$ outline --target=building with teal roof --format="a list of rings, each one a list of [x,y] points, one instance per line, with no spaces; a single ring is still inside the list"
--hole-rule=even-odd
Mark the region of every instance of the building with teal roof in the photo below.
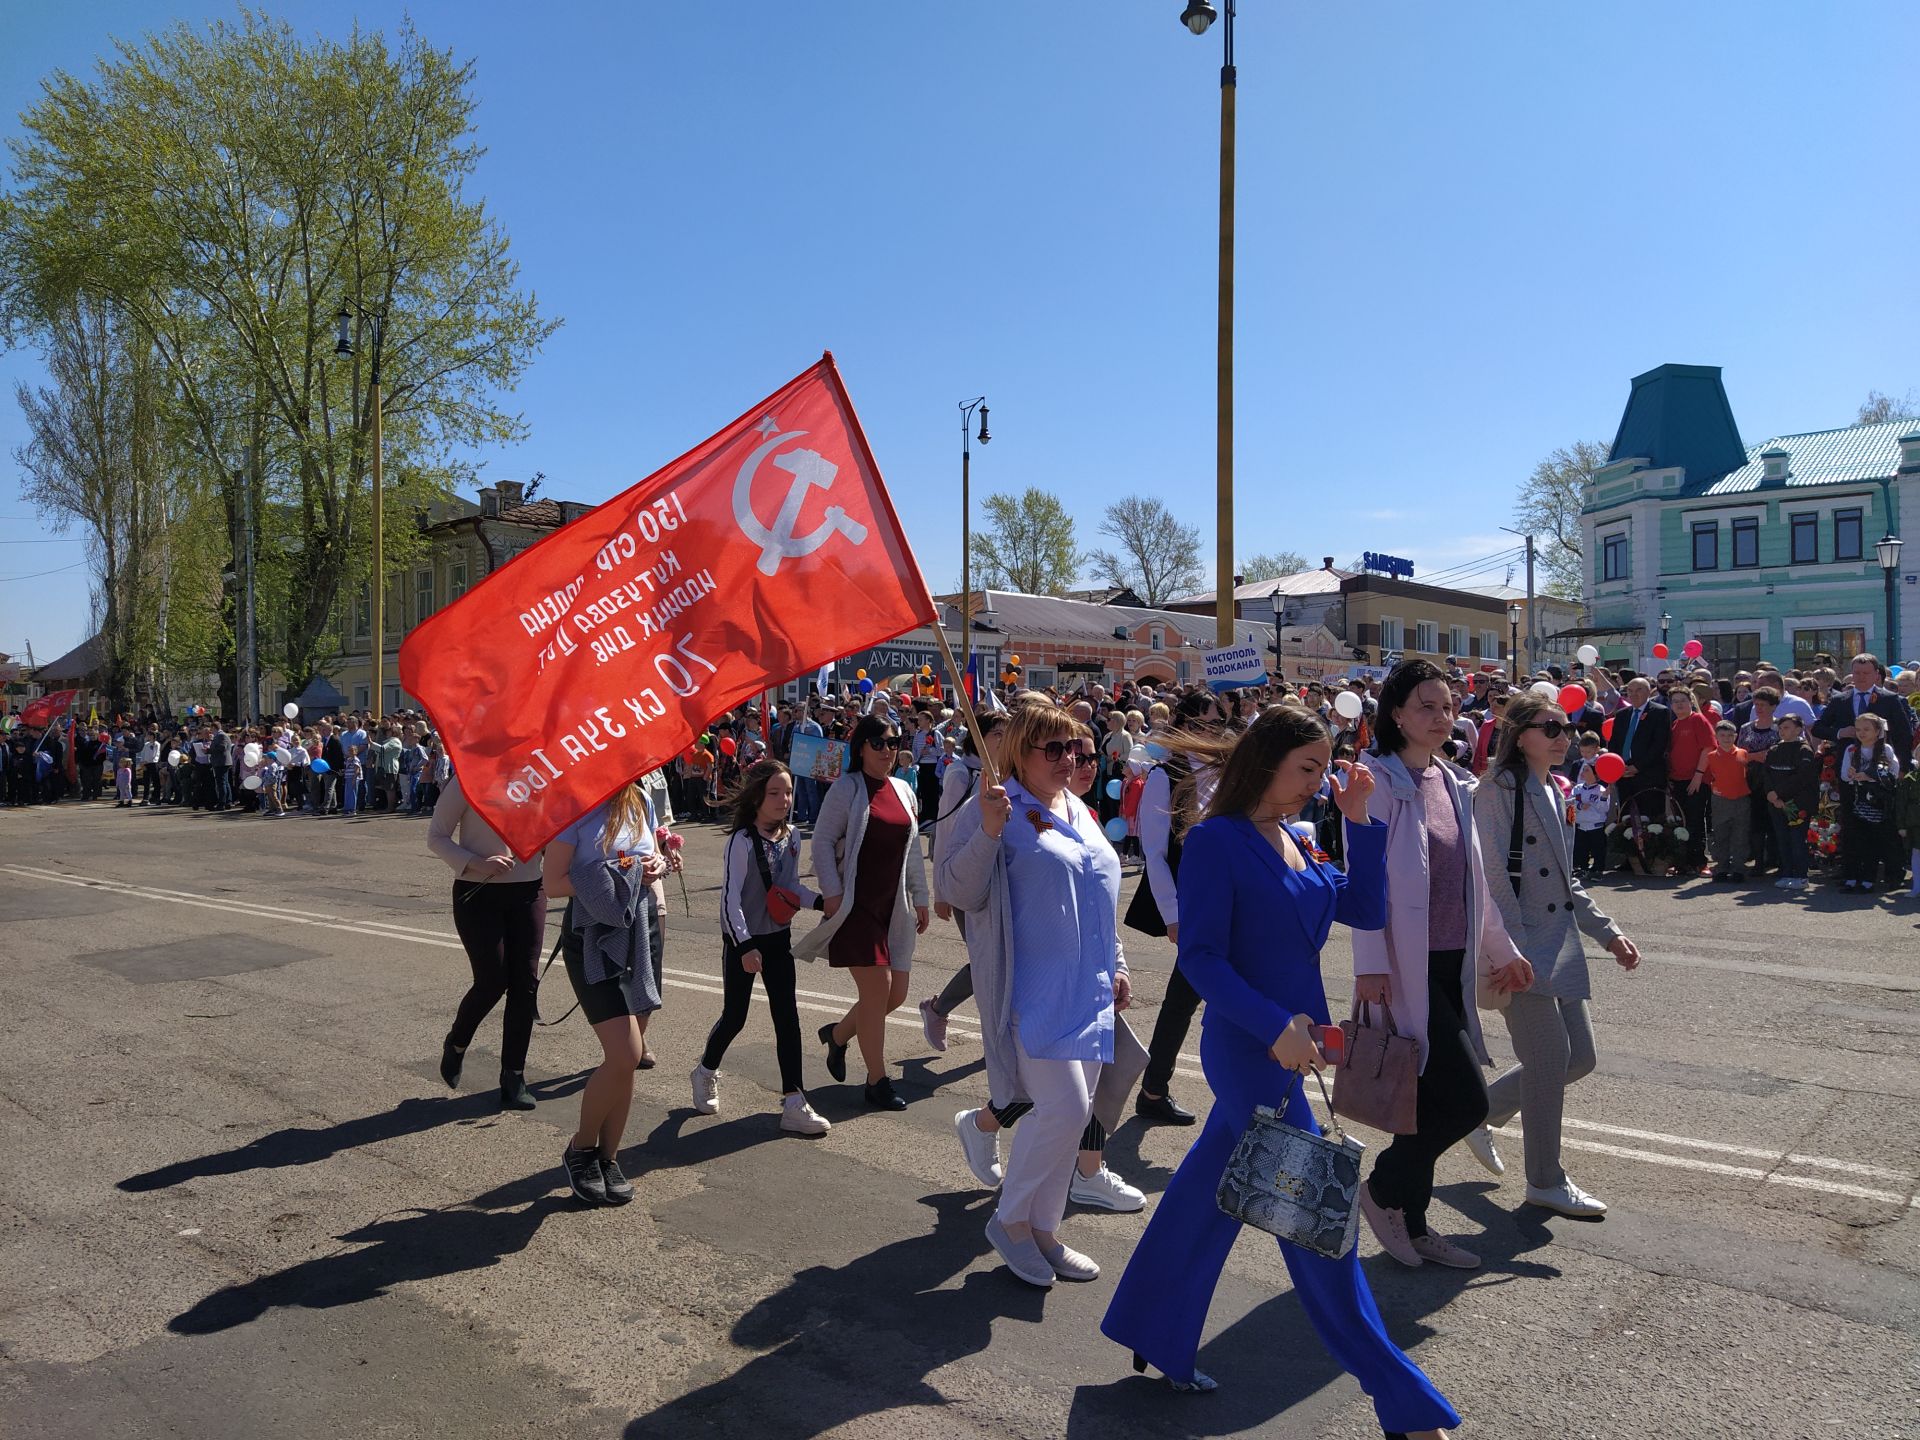
[[[1902,513],[1920,514],[1920,423],[1910,419],[1770,437],[1752,446],[1743,443],[1717,367],[1666,364],[1634,378],[1609,459],[1589,483],[1582,519],[1588,623],[1583,632],[1608,662],[1650,672],[1662,667],[1651,648],[1664,640],[1677,661],[1687,640],[1701,641],[1704,663],[1724,677],[1766,660],[1782,668],[1811,666],[1815,654],[1830,654],[1843,666],[1850,655],[1866,649],[1893,663],[1920,638],[1920,547],[1891,547],[1894,602],[1891,633],[1881,541],[1899,538]]]

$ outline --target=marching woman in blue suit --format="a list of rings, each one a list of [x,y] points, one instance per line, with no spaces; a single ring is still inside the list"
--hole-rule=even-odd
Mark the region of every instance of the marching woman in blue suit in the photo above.
[[[1322,722],[1302,706],[1269,708],[1237,741],[1200,736],[1194,743],[1220,761],[1219,782],[1203,819],[1186,836],[1179,880],[1179,965],[1206,1004],[1200,1059],[1216,1099],[1204,1130],[1179,1167],[1122,1278],[1101,1326],[1105,1335],[1133,1351],[1136,1370],[1153,1363],[1176,1390],[1211,1391],[1216,1383],[1193,1368],[1200,1336],[1216,1283],[1240,1228],[1214,1201],[1219,1180],[1257,1105],[1283,1108],[1288,1124],[1318,1131],[1302,1089],[1302,1076],[1323,1061],[1311,1027],[1329,1023],[1319,953],[1336,919],[1364,931],[1386,923],[1385,827],[1367,816],[1373,778],[1363,765],[1339,764],[1333,797],[1347,822],[1348,873],[1343,874],[1297,839],[1289,824],[1320,789],[1331,760],[1330,738]],[[1281,1241],[1280,1247],[1301,1303],[1329,1351],[1371,1396],[1388,1436],[1443,1436],[1460,1418],[1425,1376],[1388,1337],[1354,1252],[1333,1261]]]

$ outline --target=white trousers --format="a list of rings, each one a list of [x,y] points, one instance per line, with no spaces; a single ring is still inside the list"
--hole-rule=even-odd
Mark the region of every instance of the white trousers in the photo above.
[[[1018,1082],[1034,1108],[1016,1124],[996,1213],[1003,1226],[1022,1222],[1042,1232],[1055,1232],[1064,1216],[1080,1141],[1091,1113],[1093,1093],[1103,1067],[1098,1060],[1046,1060],[1030,1058],[1015,1036]]]

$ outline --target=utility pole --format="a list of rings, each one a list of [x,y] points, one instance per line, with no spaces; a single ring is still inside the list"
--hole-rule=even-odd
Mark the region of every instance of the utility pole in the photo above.
[[[238,698],[243,720],[250,724],[259,718],[259,698],[257,664],[257,638],[255,624],[255,529],[253,511],[253,481],[258,452],[257,448],[250,452],[248,469],[240,476],[242,497],[244,561],[242,616],[241,694]]]
[[[1540,668],[1539,655],[1539,630],[1535,583],[1535,569],[1536,549],[1534,536],[1530,534],[1525,537],[1526,560],[1527,626],[1528,633],[1527,652],[1531,670],[1536,671]]]

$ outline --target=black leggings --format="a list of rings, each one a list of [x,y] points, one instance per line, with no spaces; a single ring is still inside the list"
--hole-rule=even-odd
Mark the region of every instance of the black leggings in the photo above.
[[[1029,1101],[1014,1101],[1003,1105],[986,1107],[1003,1128],[1010,1128],[1034,1108]],[[1077,1148],[1081,1151],[1103,1152],[1108,1138],[1105,1128],[1097,1117],[1090,1117]]]
[[[1141,1084],[1143,1093],[1159,1096],[1167,1096],[1180,1051],[1200,1002],[1200,998],[1176,963],[1169,979],[1150,1042],[1149,1059]]]
[[[1462,992],[1463,949],[1430,952],[1428,959],[1428,1059],[1417,1085],[1416,1132],[1397,1136],[1377,1159],[1369,1183],[1374,1200],[1383,1208],[1403,1210],[1410,1237],[1427,1235],[1426,1213],[1431,1200],[1437,1158],[1487,1120],[1489,1103],[1485,1080],[1467,1034]]]
[[[795,964],[790,930],[754,936],[750,943],[760,956],[760,976],[765,985],[775,1032],[777,1058],[783,1092],[792,1093],[802,1090],[801,1030],[797,1013]],[[727,1048],[744,1026],[750,1012],[755,976],[743,967],[738,946],[723,940],[723,1008],[706,1041],[701,1064],[711,1071],[719,1068]]]
[[[455,926],[469,958],[473,979],[460,1004],[446,1040],[462,1048],[471,1044],[478,1027],[504,994],[506,1001],[500,1060],[503,1071],[524,1071],[536,1010],[539,956],[545,937],[547,906],[542,881],[481,883],[459,878],[454,883],[453,915]]]

